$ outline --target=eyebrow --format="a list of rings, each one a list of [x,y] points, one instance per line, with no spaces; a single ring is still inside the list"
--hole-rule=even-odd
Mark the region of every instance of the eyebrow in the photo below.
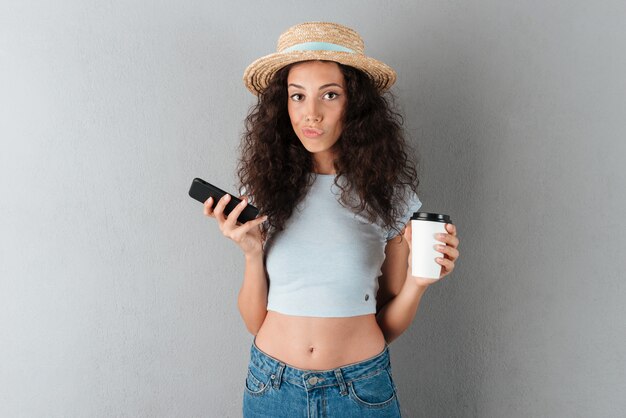
[[[339,88],[343,89],[343,86],[339,85],[341,84],[333,83],[330,83],[320,86],[318,90],[320,90],[333,86],[339,87]],[[290,87],[294,87],[299,88],[304,90],[306,89],[302,86],[294,83],[291,83],[287,86]]]

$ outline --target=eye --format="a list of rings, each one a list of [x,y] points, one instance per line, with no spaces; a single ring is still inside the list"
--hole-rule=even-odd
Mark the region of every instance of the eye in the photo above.
[[[297,93],[290,96],[290,98],[294,101],[298,102],[302,100],[303,96],[302,94]]]
[[[328,92],[323,95],[324,99],[332,100],[336,99],[339,95],[337,93],[333,92]]]

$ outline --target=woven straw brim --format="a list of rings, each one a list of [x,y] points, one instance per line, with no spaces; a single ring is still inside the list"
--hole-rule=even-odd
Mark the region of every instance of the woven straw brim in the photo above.
[[[248,66],[244,73],[243,80],[247,88],[255,95],[261,93],[268,85],[274,74],[281,68],[292,63],[313,60],[321,60],[334,61],[346,65],[354,67],[368,74],[373,81],[375,85],[381,92],[391,87],[396,82],[396,74],[393,69],[380,61],[360,54],[345,52],[318,50],[312,50],[310,51],[293,51],[286,53],[274,53],[260,58],[256,60]]]

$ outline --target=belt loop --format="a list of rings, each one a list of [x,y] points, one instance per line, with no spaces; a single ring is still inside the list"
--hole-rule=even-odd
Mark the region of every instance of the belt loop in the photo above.
[[[272,374],[272,379],[274,380],[273,385],[274,389],[279,389],[281,384],[282,376],[285,367],[285,363],[280,362],[277,370],[273,376]]]
[[[344,381],[342,373],[340,368],[334,370],[334,372],[340,387],[340,395],[344,396],[347,395],[346,385]]]

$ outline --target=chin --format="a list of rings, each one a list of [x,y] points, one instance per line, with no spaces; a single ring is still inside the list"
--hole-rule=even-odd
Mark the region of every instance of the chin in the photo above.
[[[323,152],[327,150],[325,147],[308,146],[304,146],[307,151],[312,154]]]
[[[310,140],[312,139],[305,138],[304,140],[300,140],[300,141],[302,145],[307,151],[312,153],[315,152],[319,152],[324,150],[325,149],[320,146],[322,145],[319,141],[317,142],[312,142],[316,140]]]

